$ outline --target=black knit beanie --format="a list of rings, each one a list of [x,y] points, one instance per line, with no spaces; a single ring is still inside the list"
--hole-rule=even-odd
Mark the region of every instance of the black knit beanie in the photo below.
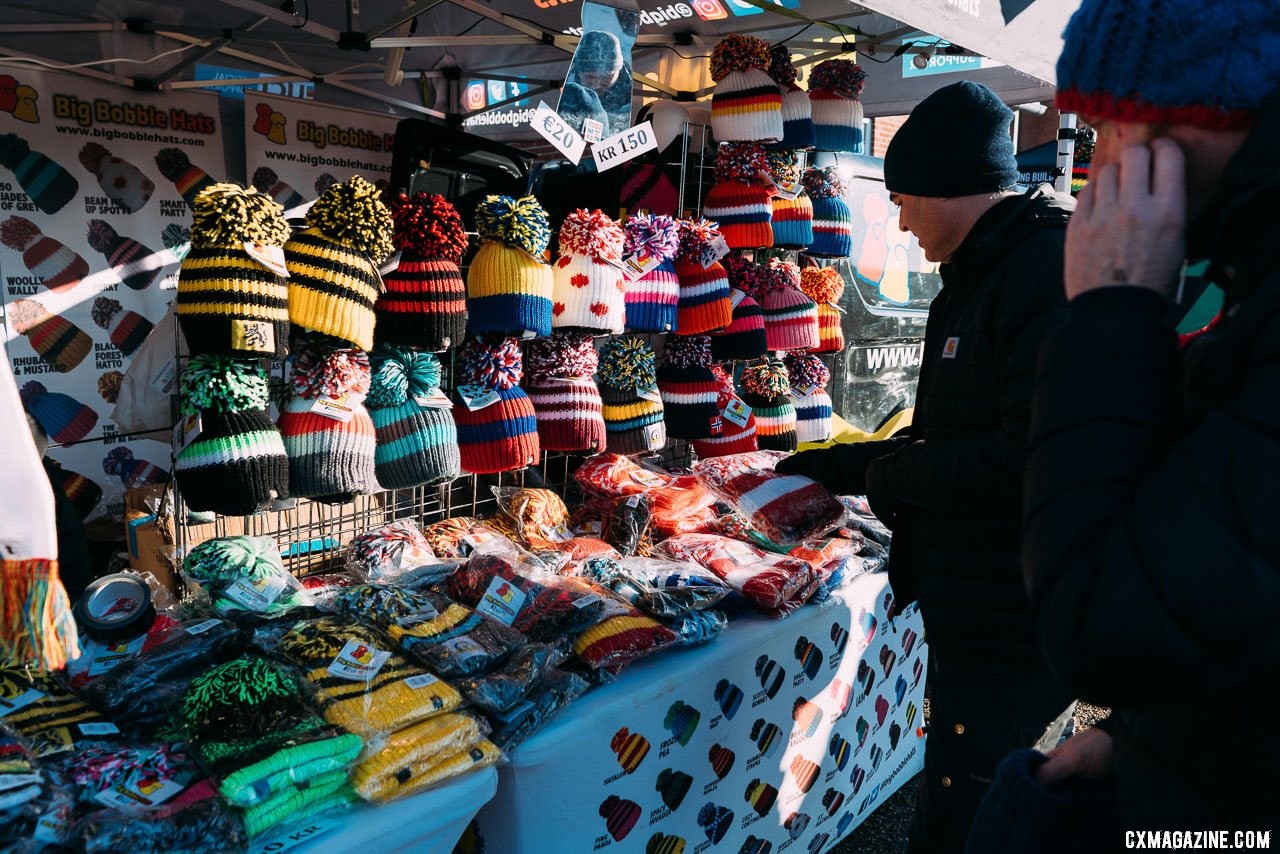
[[[1017,184],[1018,172],[1010,129],[1013,113],[992,90],[981,84],[963,81],[937,90],[915,108],[890,142],[884,161],[885,186],[888,191],[926,197],[953,197],[996,192]]]

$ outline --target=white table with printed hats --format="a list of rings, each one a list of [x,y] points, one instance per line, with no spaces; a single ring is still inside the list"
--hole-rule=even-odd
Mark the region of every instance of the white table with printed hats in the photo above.
[[[923,694],[927,652],[919,613],[914,605],[890,622],[885,614],[892,601],[886,574],[873,572],[854,579],[826,603],[806,605],[781,620],[752,615],[735,620],[714,643],[664,653],[631,665],[614,683],[593,689],[512,753],[509,764],[498,770],[498,792],[477,817],[476,850],[509,854],[611,850],[660,854],[714,850],[779,854],[788,849],[823,854],[923,767]]]

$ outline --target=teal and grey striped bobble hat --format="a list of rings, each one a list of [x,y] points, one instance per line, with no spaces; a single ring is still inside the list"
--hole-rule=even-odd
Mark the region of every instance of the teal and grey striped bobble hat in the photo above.
[[[268,377],[260,362],[219,356],[195,355],[183,371],[180,390],[181,414],[198,416],[198,433],[188,433],[189,442],[178,451],[174,475],[183,498],[191,509],[229,515],[248,515],[266,508],[275,499],[289,496],[289,467],[281,434],[268,415],[269,395]]]
[[[460,463],[456,427],[450,411],[448,398],[438,394],[441,378],[441,364],[435,355],[390,345],[382,345],[370,355],[373,372],[370,390],[365,402],[375,427],[376,439],[375,470],[378,482],[386,489],[400,489],[452,480],[459,475]]]

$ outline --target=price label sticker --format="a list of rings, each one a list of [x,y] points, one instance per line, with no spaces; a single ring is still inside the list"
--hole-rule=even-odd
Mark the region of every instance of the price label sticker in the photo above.
[[[814,385],[808,385],[798,388],[793,388],[796,398],[806,398],[813,394],[817,389],[818,387]]]
[[[349,639],[326,670],[335,677],[353,681],[367,682],[375,678],[380,670],[390,657],[390,651],[384,651],[356,639]]]
[[[509,626],[513,624],[525,601],[525,593],[519,590],[508,581],[499,576],[493,578],[475,610],[491,617]]]
[[[647,425],[644,429],[646,444],[653,447],[663,444],[665,438],[662,426],[656,425]]]
[[[646,152],[657,148],[656,136],[649,121],[645,121],[593,144],[592,153],[598,171],[602,172],[627,162]]]
[[[663,401],[659,390],[655,387],[651,388],[645,389],[638,391],[638,397],[641,399],[657,403],[662,403]]]
[[[803,186],[798,182],[784,181],[782,182],[772,181],[776,193],[778,196],[787,200],[795,200],[803,191]]]
[[[723,235],[720,235],[702,252],[701,265],[704,269],[717,262],[729,253],[730,249]]]
[[[282,247],[269,245],[265,245],[253,242],[243,242],[244,250],[251,258],[278,276],[285,277],[289,276]]]
[[[87,674],[91,679],[104,675],[141,651],[146,641],[147,636],[143,635],[128,641],[110,642],[95,644]]]
[[[722,417],[727,421],[739,427],[746,427],[749,419],[752,413],[752,408],[747,405],[739,398],[733,397],[728,400],[722,413]]]
[[[462,385],[457,388],[457,393],[469,411],[478,411],[499,401],[500,397],[496,390],[490,389],[477,385]]]
[[[225,596],[249,610],[258,612],[264,611],[277,600],[287,585],[286,577],[279,575],[271,575],[255,581],[245,578],[239,579],[223,591]]]
[[[415,400],[421,408],[430,408],[453,409],[453,403],[443,391],[437,388],[431,395],[423,396],[416,396]]]
[[[566,124],[557,113],[541,100],[531,122],[533,129],[549,142],[574,165],[580,163],[587,141],[575,130]]]
[[[83,735],[90,736],[118,735],[121,732],[115,724],[105,722],[89,723],[77,724],[78,731]]]
[[[215,619],[211,619],[199,623],[192,626],[186,627],[186,632],[191,635],[198,635],[203,633],[220,624],[223,621]]]
[[[186,787],[175,779],[161,778],[143,775],[123,783],[118,783],[96,795],[94,800],[108,807],[131,813],[141,813],[170,799],[179,793]]]
[[[662,261],[659,257],[631,255],[622,259],[621,265],[625,278],[631,281],[636,281],[641,279],[650,272],[661,266]]]
[[[574,609],[584,609],[603,601],[600,595],[593,593],[589,593],[577,599],[573,603]]]
[[[153,376],[149,384],[153,389],[162,394],[171,394],[175,388],[175,381],[177,377],[177,367],[176,360],[171,359],[162,365]]]
[[[354,417],[354,408],[348,405],[348,397],[344,395],[339,398],[322,397],[315,400],[311,406],[310,411],[323,417],[344,423],[348,422]]]
[[[202,431],[202,423],[200,415],[196,413],[185,417],[174,426],[173,443],[175,452],[179,453],[199,437]]]
[[[427,673],[405,679],[404,684],[411,689],[416,690],[428,687],[440,681],[432,674],[428,673]]]
[[[603,136],[604,124],[596,119],[586,118],[583,121],[583,130],[582,135],[585,141],[592,143],[600,142]]]

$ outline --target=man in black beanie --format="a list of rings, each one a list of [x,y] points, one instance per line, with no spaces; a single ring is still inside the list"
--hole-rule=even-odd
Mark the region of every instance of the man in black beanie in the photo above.
[[[1073,201],[1044,186],[1019,194],[1010,126],[1013,114],[986,86],[962,81],[939,90],[918,105],[891,142],[885,158],[885,184],[900,212],[900,227],[915,234],[928,260],[940,262],[944,286],[930,307],[913,422],[906,436],[801,453],[778,464],[778,471],[809,475],[839,494],[867,494],[873,512],[894,531],[889,570],[897,606],[919,600],[929,645],[928,694],[931,700],[925,774],[911,835],[911,852],[962,852],[971,820],[1000,760],[1013,748],[1029,746],[1073,699],[1050,676],[1036,647],[1020,565],[1022,476],[1036,356],[1041,340],[1063,313],[1063,242]]]

